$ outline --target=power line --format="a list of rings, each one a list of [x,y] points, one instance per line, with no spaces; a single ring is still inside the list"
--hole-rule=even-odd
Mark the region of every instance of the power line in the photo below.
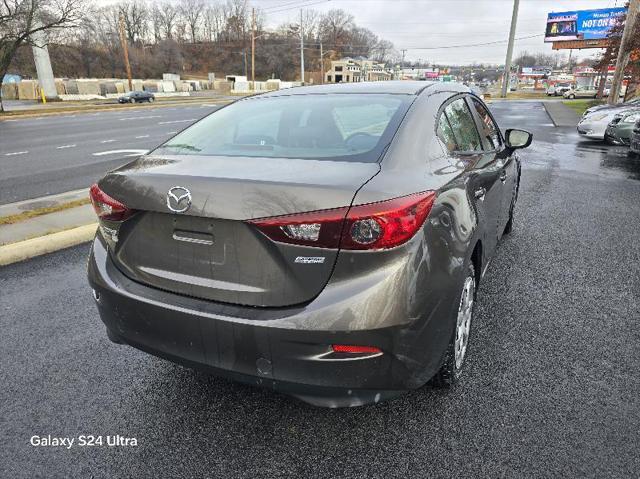
[[[298,5],[292,6],[285,8],[277,10],[272,10],[265,13],[271,14],[297,9],[304,7],[307,7],[331,1],[332,0],[306,0],[306,3],[302,3]]]
[[[290,1],[282,4],[270,6],[271,7],[265,7],[261,9],[264,11],[266,11],[279,8],[284,7],[291,5],[308,2],[310,0],[293,0],[295,1]]]
[[[499,44],[507,43],[509,40],[500,40],[498,41],[487,42],[481,43],[470,44],[450,45],[446,46],[426,47],[405,47],[409,50],[430,50],[443,49],[462,48],[482,46],[492,45]],[[538,37],[544,36],[546,34],[538,34],[516,38],[515,40],[521,40]]]

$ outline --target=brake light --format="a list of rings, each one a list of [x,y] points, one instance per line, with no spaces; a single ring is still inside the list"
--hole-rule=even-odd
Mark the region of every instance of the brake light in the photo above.
[[[349,211],[345,224],[344,232],[340,246],[343,249],[357,250],[393,248],[406,242],[421,228],[431,210],[435,197],[435,192],[428,191],[385,201],[352,207]]]
[[[249,223],[254,224],[266,235],[273,240],[285,243],[323,248],[355,250],[369,250],[393,248],[406,242],[420,229],[431,210],[436,192],[428,191],[386,201],[355,206],[261,219],[250,220]]]
[[[356,354],[377,354],[382,352],[379,348],[370,346],[346,345],[332,345],[333,352],[341,353]]]
[[[94,209],[99,219],[114,221],[123,221],[132,215],[135,212],[122,203],[111,197],[101,190],[97,184],[93,184],[90,189],[90,198]]]

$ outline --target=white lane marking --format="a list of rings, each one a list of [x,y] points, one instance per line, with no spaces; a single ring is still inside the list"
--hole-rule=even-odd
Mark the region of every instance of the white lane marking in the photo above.
[[[21,155],[29,153],[28,151],[20,151],[18,152],[6,153],[5,156],[12,156]]]
[[[3,121],[10,122],[14,122],[19,120],[16,119],[7,119]]]
[[[99,142],[103,144],[108,143],[114,142],[117,140],[113,139],[109,139],[107,140],[103,140]]]
[[[173,124],[178,123],[191,122],[199,120],[197,119],[187,119],[183,120],[175,120],[171,121],[159,122],[158,125]]]
[[[147,138],[150,136],[148,135],[142,135],[134,137],[137,139]]]
[[[177,134],[179,132],[177,131],[169,131],[165,133],[169,135]]]
[[[101,152],[97,152],[92,154],[94,156],[101,156],[128,153],[122,156],[128,157],[133,156],[137,156],[145,154],[150,150],[140,149],[122,149],[120,150],[110,150]]]
[[[73,148],[77,146],[76,144],[71,144],[67,145],[62,145],[55,148],[59,149],[64,149]]]
[[[150,115],[146,116],[130,117],[119,118],[120,121],[136,120],[147,119],[156,118],[160,118],[163,116],[159,115]]]

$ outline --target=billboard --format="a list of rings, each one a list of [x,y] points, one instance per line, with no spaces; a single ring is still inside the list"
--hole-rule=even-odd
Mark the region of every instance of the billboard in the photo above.
[[[552,42],[578,40],[597,40],[606,38],[611,28],[617,23],[618,17],[626,13],[626,8],[622,7],[612,8],[550,13],[548,14],[545,37],[545,42]]]

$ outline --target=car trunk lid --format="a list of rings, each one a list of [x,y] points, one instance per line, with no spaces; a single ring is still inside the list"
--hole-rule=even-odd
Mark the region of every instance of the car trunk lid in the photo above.
[[[338,252],[333,250],[273,242],[245,220],[348,206],[359,188],[380,170],[377,163],[236,157],[164,156],[160,157],[145,157],[107,175],[99,184],[105,192],[138,212],[120,226],[117,242],[112,245],[111,254],[116,264],[126,275],[142,283],[176,293],[222,302],[263,307],[280,307],[298,304],[314,299],[328,281]],[[190,191],[192,205],[180,214],[169,211],[166,194],[177,185]],[[315,258],[308,263],[303,258]]]

